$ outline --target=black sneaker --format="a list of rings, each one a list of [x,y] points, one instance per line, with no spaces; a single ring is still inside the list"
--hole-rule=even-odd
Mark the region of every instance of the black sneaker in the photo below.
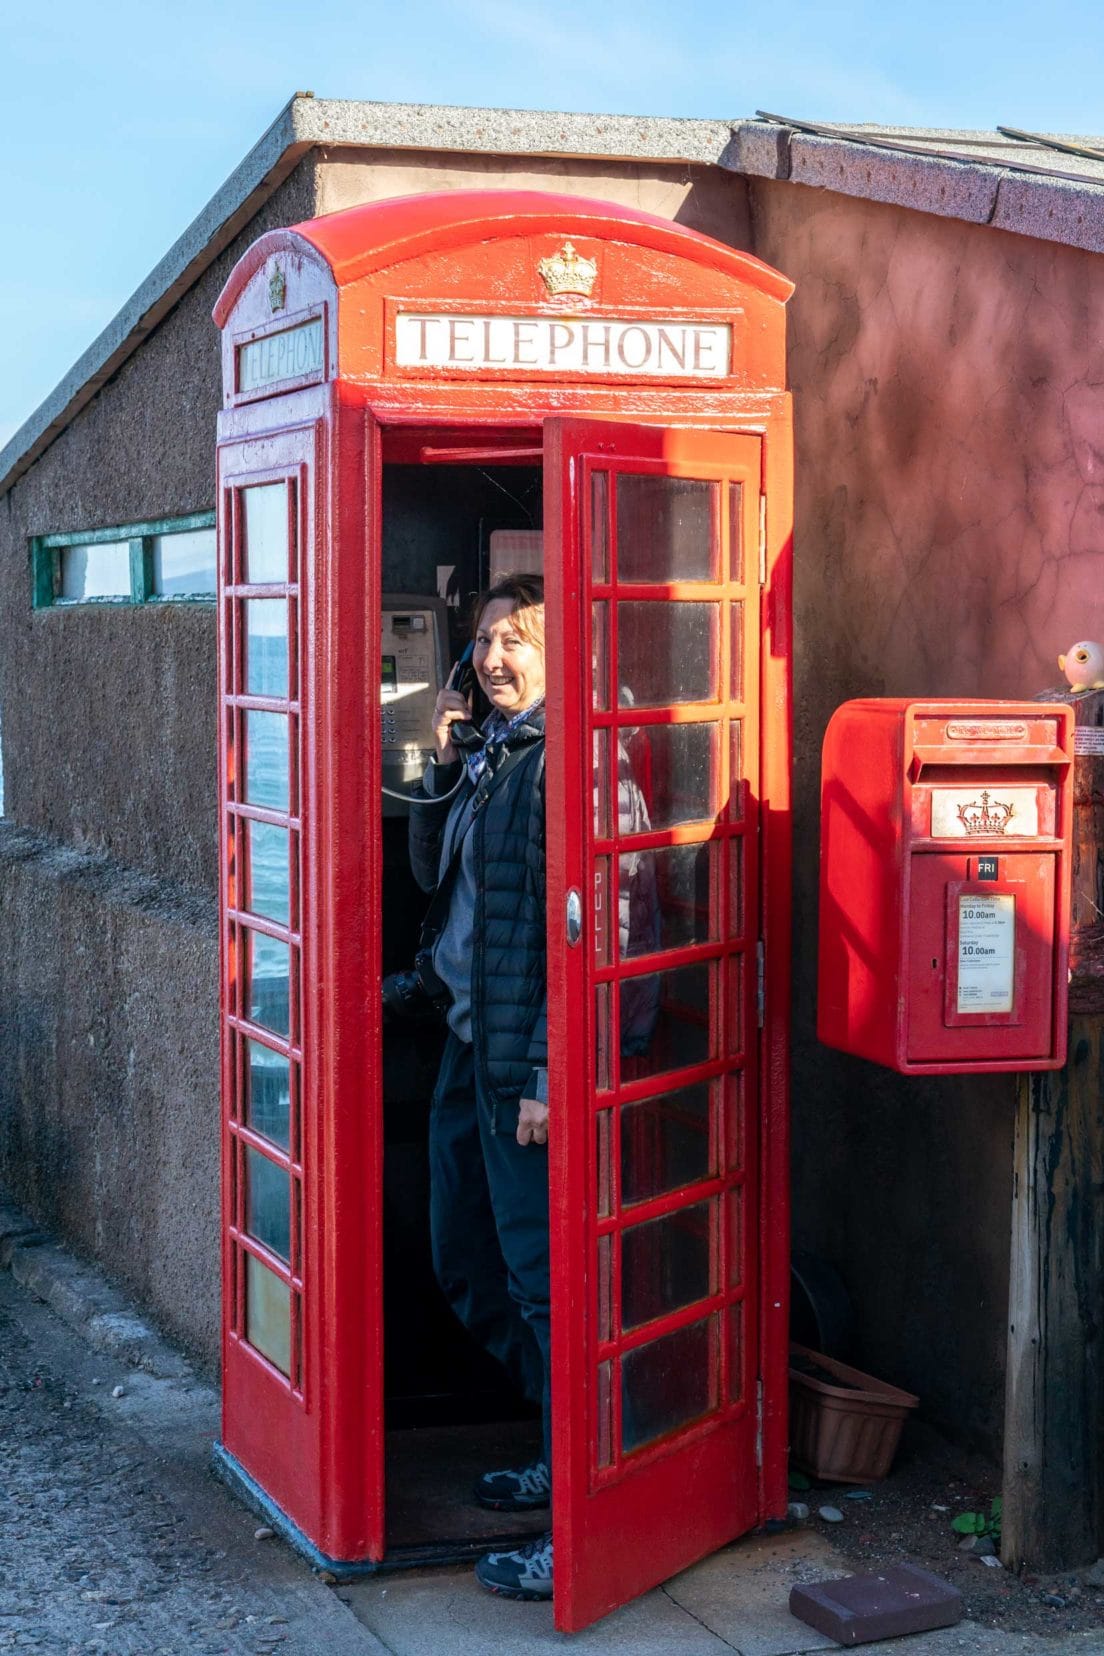
[[[508,1512],[521,1512],[546,1508],[550,1505],[551,1480],[548,1465],[541,1460],[523,1467],[491,1472],[483,1475],[474,1487],[474,1498],[481,1505],[492,1510]]]
[[[479,1559],[475,1567],[476,1578],[483,1587],[498,1596],[527,1601],[550,1600],[553,1594],[552,1553],[552,1536],[550,1532],[513,1551],[488,1553]]]

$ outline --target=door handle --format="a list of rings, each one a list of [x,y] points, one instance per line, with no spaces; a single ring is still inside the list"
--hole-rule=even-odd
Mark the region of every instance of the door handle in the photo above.
[[[577,945],[582,934],[583,913],[582,898],[577,888],[572,888],[567,892],[566,905],[566,933],[568,944],[572,946]]]

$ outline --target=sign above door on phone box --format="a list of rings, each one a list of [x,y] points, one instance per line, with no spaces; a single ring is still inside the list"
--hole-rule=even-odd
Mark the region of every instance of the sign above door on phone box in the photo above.
[[[731,327],[727,324],[687,320],[641,321],[618,319],[431,313],[399,313],[395,319],[395,362],[397,367],[423,369],[431,367],[478,372],[490,370],[524,373],[563,373],[687,379],[723,379],[730,374]]]

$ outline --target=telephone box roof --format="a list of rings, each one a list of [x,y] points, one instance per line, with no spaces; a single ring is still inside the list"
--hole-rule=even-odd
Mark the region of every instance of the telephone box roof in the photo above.
[[[623,240],[642,247],[675,254],[727,275],[783,302],[793,293],[793,282],[765,263],[696,231],[638,209],[572,195],[523,190],[437,191],[367,203],[263,235],[243,256],[231,274],[213,310],[216,323],[222,327],[243,287],[271,253],[307,242],[323,257],[339,287],[424,253],[571,227],[576,233]]]

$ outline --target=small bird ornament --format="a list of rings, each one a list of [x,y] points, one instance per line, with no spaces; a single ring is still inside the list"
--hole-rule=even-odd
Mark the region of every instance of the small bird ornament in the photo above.
[[[1067,653],[1058,657],[1058,664],[1073,691],[1104,689],[1104,646],[1094,641],[1081,641],[1072,645]]]

